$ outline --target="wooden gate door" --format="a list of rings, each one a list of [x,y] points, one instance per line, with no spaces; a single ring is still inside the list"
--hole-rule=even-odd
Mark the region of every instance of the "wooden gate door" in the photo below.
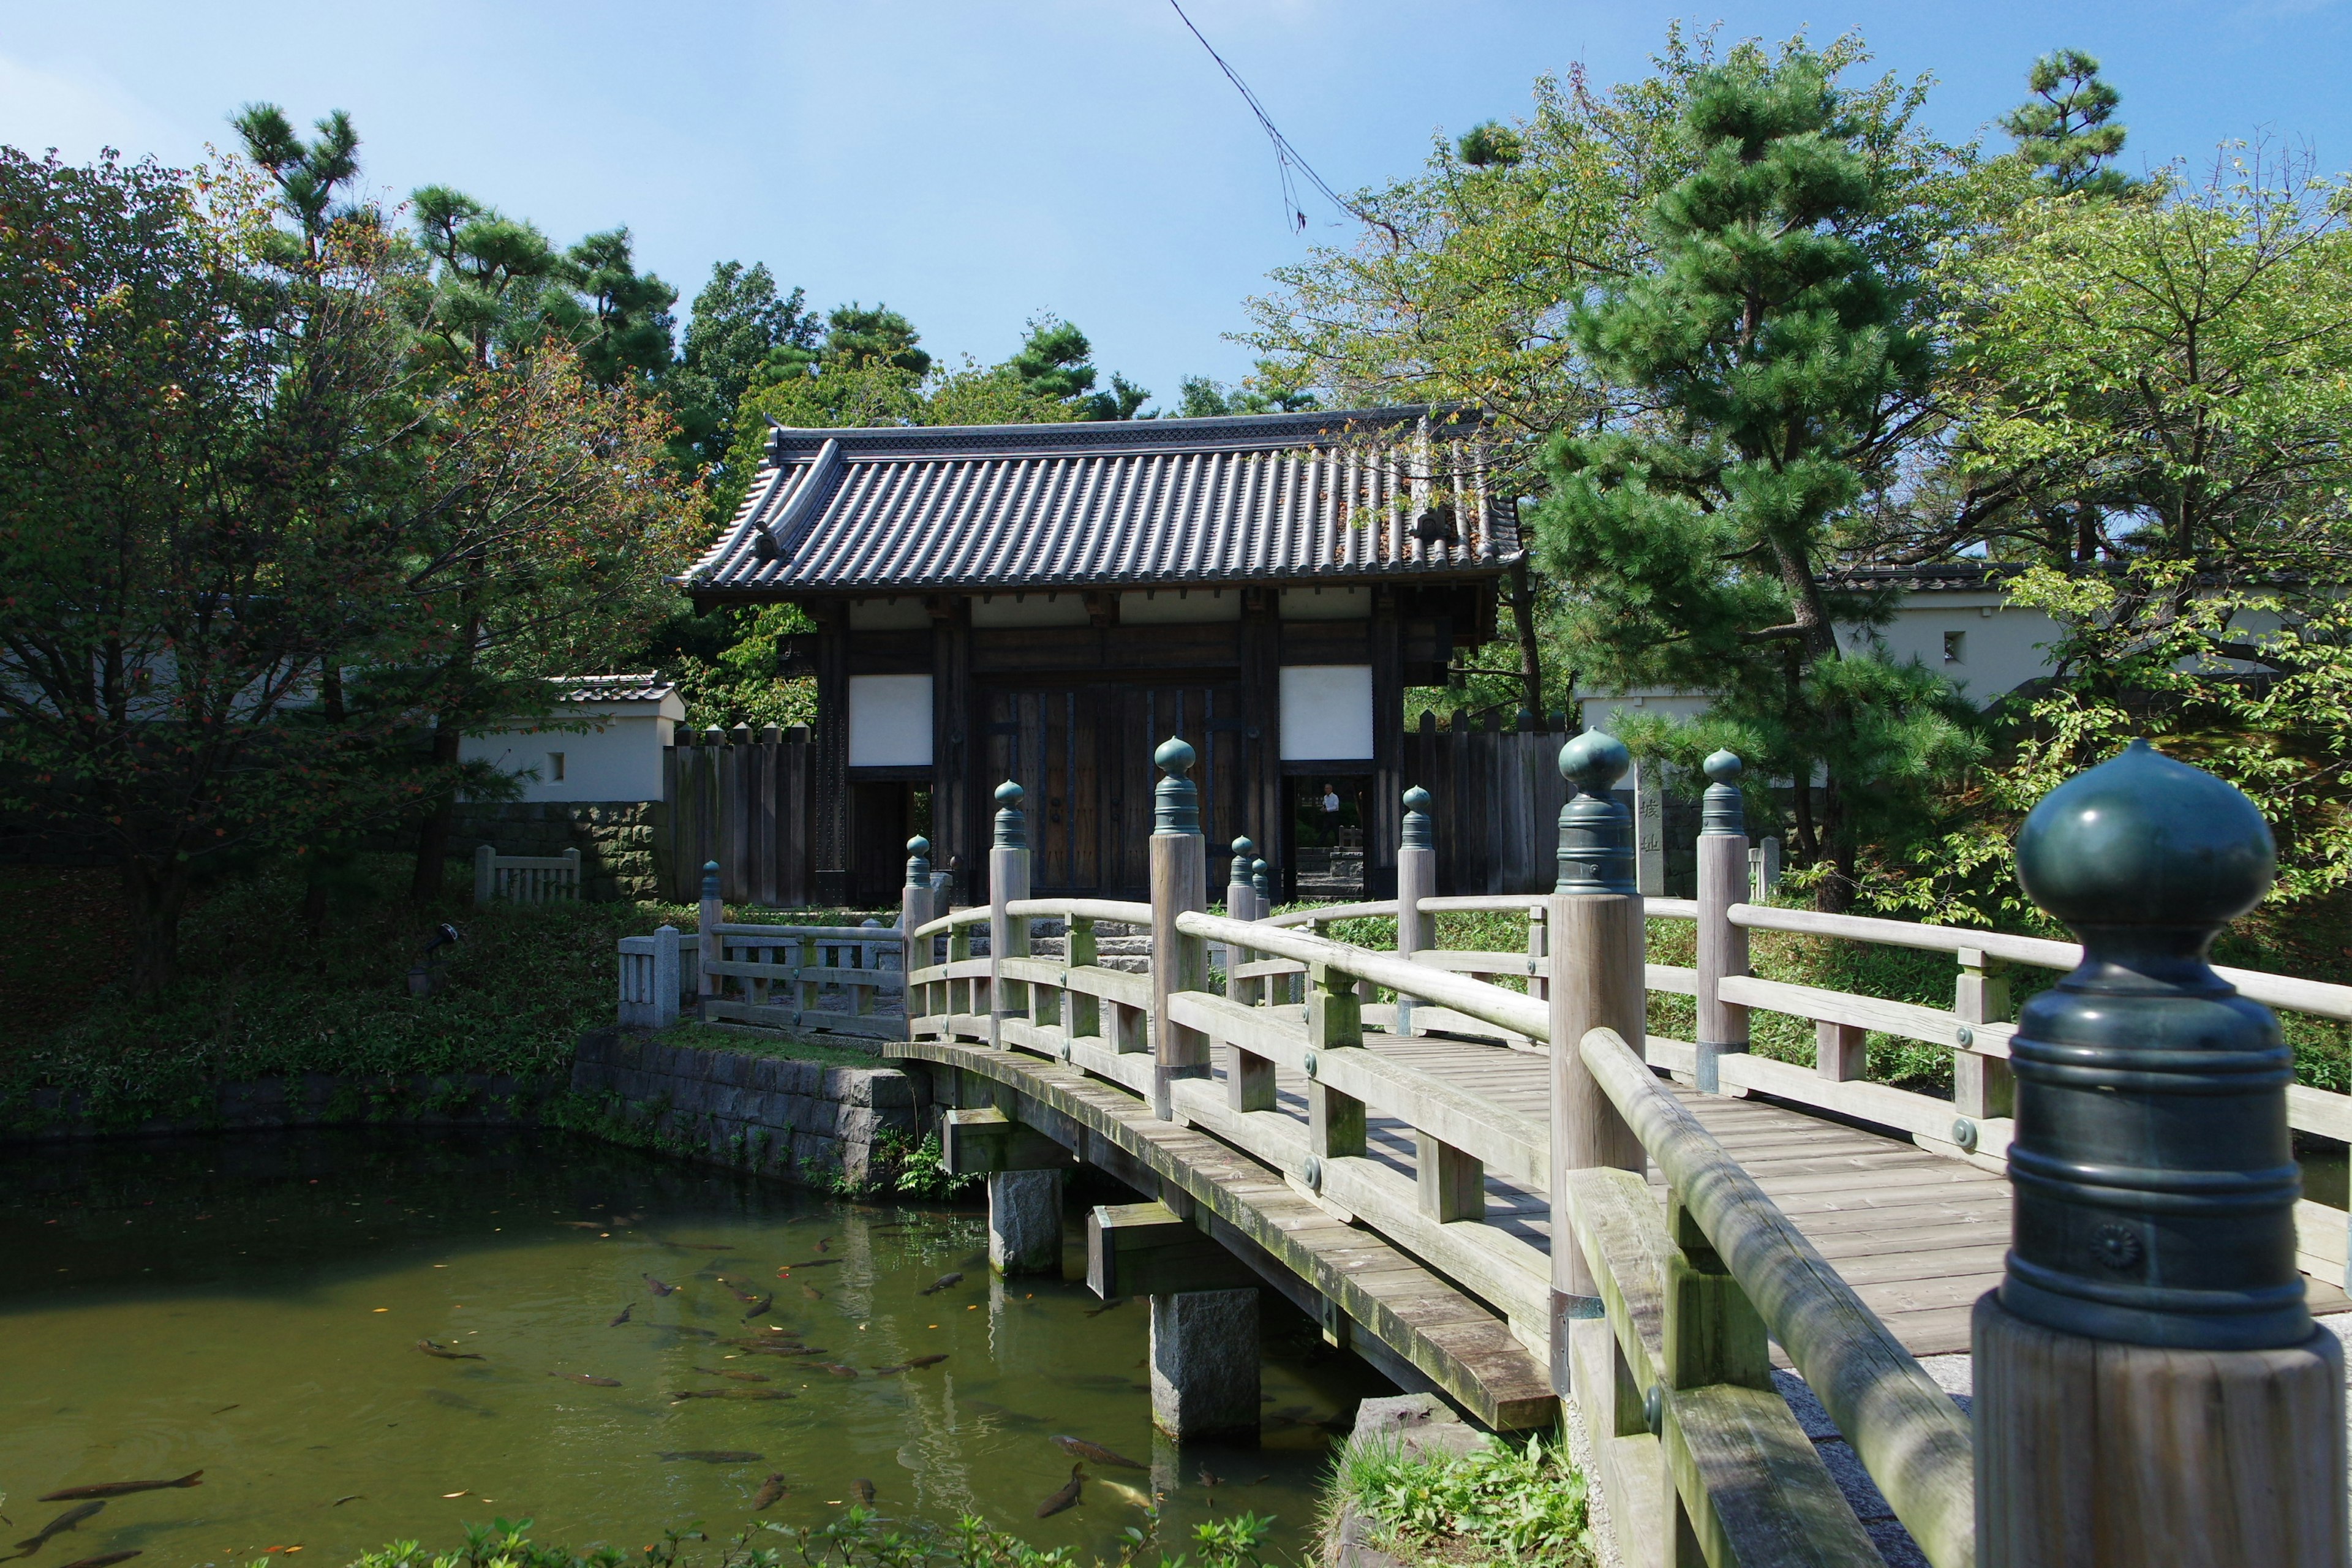
[[[1008,777],[1025,787],[1034,890],[1040,896],[1079,896],[1141,900],[1149,897],[1149,837],[1152,829],[1153,751],[1171,734],[1188,741],[1200,756],[1192,774],[1202,792],[1202,827],[1210,842],[1213,882],[1225,871],[1222,847],[1238,833],[1263,837],[1246,820],[1253,747],[1243,721],[1237,687],[1226,683],[1152,685],[1102,682],[1043,688],[992,687],[980,691],[985,744],[979,750],[985,776],[972,782],[992,824],[994,787]]]

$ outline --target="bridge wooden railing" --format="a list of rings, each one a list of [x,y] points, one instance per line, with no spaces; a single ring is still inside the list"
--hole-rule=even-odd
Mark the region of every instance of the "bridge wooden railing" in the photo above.
[[[1593,1380],[1584,1415],[1612,1495],[1646,1502],[1645,1491],[1672,1489],[1650,1512],[1663,1536],[1688,1533],[1707,1563],[1881,1563],[1879,1552],[1843,1500],[1814,1472],[1822,1461],[1771,1381],[1768,1341],[1779,1342],[1832,1416],[1929,1562],[1940,1565],[1975,1562],[1972,1436],[1968,1419],[1811,1245],[1615,1032],[1602,1027],[1583,1037],[1581,1059],[1667,1181],[1665,1213],[1638,1173],[1601,1166],[1568,1176],[1578,1243],[1605,1306],[1617,1375]],[[1735,1475],[1746,1484],[1726,1488],[1717,1479]]]
[[[2197,1289],[2087,1287],[2156,1320],[2179,1314],[2179,1340],[2060,1331],[1979,1302],[1977,1426],[1971,1425],[1662,1081],[1664,1071],[1706,1092],[1757,1092],[1874,1121],[1955,1155],[1997,1163],[2016,1136],[2006,1067],[2012,1038],[1999,965],[2077,966],[2074,943],[1777,910],[1752,902],[1735,788],[1711,789],[1698,900],[1640,900],[1607,795],[1613,742],[1588,734],[1562,752],[1580,793],[1562,813],[1560,889],[1545,899],[1434,899],[1409,795],[1399,899],[1266,916],[1263,884],[1235,879],[1213,915],[1181,742],[1163,747],[1151,904],[1029,898],[1016,787],[1002,793],[992,907],[931,919],[909,876],[909,1026],[915,1033],[1067,1062],[1251,1155],[1335,1215],[1365,1226],[1495,1309],[1582,1407],[1628,1562],[1876,1563],[1869,1537],[1769,1382],[1766,1340],[1780,1343],[1936,1566],[2140,1563],[2193,1537],[2180,1562],[2346,1563],[2341,1355],[2325,1330],[2294,1342],[2190,1321]],[[1961,965],[1951,1011],[1759,979],[1748,973],[1746,933],[1759,928],[1952,952]],[[1425,1071],[1406,1053],[1365,1048],[1370,1021],[1398,1036],[1461,1034],[1547,1055],[1550,1114],[1538,1121],[1480,1094],[1473,1073]],[[1956,1102],[1860,1080],[1872,1031],[1947,1046],[1963,1067]],[[2206,1007],[2202,959],[2141,956],[2082,970],[2124,975],[2118,998]],[[1525,952],[1438,949],[1431,917],[1448,910],[1528,911]],[[1750,1011],[1780,1011],[1818,1024],[1822,1058],[1812,1070],[1748,1054]],[[2352,991],[2273,976],[2228,973],[2242,996],[2327,1017],[2352,1017]],[[1488,1172],[1549,1203],[1552,1247],[1488,1219]],[[1107,921],[1154,931],[1151,974],[1128,974],[1093,963],[1093,928]],[[1646,963],[1644,918],[1696,921],[1698,963],[1685,969]],[[1694,997],[1696,1041],[1648,1037],[1643,1011],[1652,990]],[[2337,1100],[2270,1079],[2295,1125],[2327,1131],[2350,1123]],[[1364,915],[1397,916],[1397,952],[1377,952],[1317,935],[1317,928]],[[2096,1233],[2096,1267],[2129,1274],[2149,1242],[2112,1222]],[[2119,1098],[2161,1092],[2179,1051],[2113,1080]],[[1412,1139],[1412,1176],[1371,1138],[1374,1121],[1396,1123]],[[1066,922],[1063,956],[1034,956],[1029,929],[1040,918]],[[2284,1150],[2284,1110],[2275,1142],[2197,1157],[2254,1162]],[[2126,1141],[2132,1152],[2186,1134],[2178,1120]],[[2017,1245],[2072,1261],[2045,1227]],[[2232,910],[2182,915],[2181,931],[2215,928]],[[1638,1173],[1648,1163],[1666,1178],[1664,1209]],[[2230,887],[2257,887],[2242,843]],[[1281,1100],[1276,1074],[1304,1086],[1302,1109]],[[1223,952],[1224,987],[1209,985],[1211,949]],[[985,923],[991,952],[974,957],[972,933]]]
[[[696,933],[687,936],[666,925],[650,936],[618,939],[621,1024],[662,1028],[680,1016],[680,992],[691,992],[696,1016],[707,1021],[805,1034],[817,1033],[877,1040],[905,1037],[905,1015],[896,1004],[906,997],[908,942],[903,931],[873,923],[855,928],[726,921],[717,862],[707,864]]]
[[[1648,899],[1644,918],[1700,923],[1726,933],[1759,931],[1953,954],[1957,968],[1950,1007],[1791,983],[1749,973],[1741,941],[1738,968],[1711,977],[1708,994],[1723,1010],[1736,1038],[1716,1044],[1746,1047],[1746,1016],[1765,1011],[1815,1025],[1814,1063],[1810,1067],[1738,1048],[1717,1051],[1712,1061],[1717,1092],[1753,1093],[1856,1119],[1910,1136],[1921,1148],[2003,1173],[2014,1125],[2009,1043],[2015,1032],[2007,972],[2014,965],[2068,973],[2083,961],[2078,943],[1965,927],[1927,924],[1726,900]],[[1520,981],[1536,998],[1546,994],[1551,975],[1543,897],[1523,895],[1424,898],[1413,901],[1423,916],[1454,911],[1521,914],[1527,919],[1525,952],[1422,948],[1410,955],[1417,964],[1477,976]],[[2352,1023],[2352,986],[2218,965],[2213,970],[2243,995],[2282,1013]],[[1954,1093],[1949,1099],[1867,1079],[1867,1042],[1873,1034],[1941,1047],[1952,1054]],[[2305,1197],[2297,1205],[2298,1258],[2305,1271],[2352,1288],[2352,1213]],[[2295,1131],[2352,1142],[2352,1095],[2299,1083],[2287,1089],[2290,1123]],[[1410,1015],[1413,1032],[1491,1039],[1526,1048],[1546,1048],[1527,1036],[1441,1007],[1417,1007]],[[1313,931],[1348,919],[1399,919],[1400,900],[1385,900],[1287,911],[1264,920],[1265,925]],[[1645,1061],[1690,1083],[1697,1078],[1698,1052],[1690,1042],[1649,1033],[1642,1046]],[[1645,988],[1652,994],[1700,996],[1700,970],[1692,966],[1644,963]],[[1269,958],[1240,966],[1237,974],[1277,984],[1304,972],[1296,959]],[[1393,1005],[1366,1003],[1367,1026],[1394,1026]]]
[[[1554,1126],[1514,1111],[1451,1078],[1365,1047],[1365,990],[1410,997],[1418,1024],[1461,1023],[1496,1039],[1543,1047],[1554,1037],[1552,1002],[1478,978],[1496,970],[1527,977],[1528,957],[1380,952],[1298,930],[1311,919],[1243,920],[1194,909],[1164,910],[1152,963],[1195,983],[1158,989],[1160,976],[1127,973],[1092,963],[1095,925],[1153,926],[1152,905],[1003,896],[998,904],[924,921],[912,928],[909,1028],[917,1035],[1050,1058],[1126,1089],[1260,1161],[1337,1215],[1365,1226],[1495,1309],[1536,1354],[1557,1367],[1555,1263],[1521,1228],[1488,1222],[1488,1172],[1551,1200],[1554,1231],[1596,1262],[1622,1324],[1625,1364],[1672,1377],[1641,1382],[1674,1391],[1661,1432],[1607,1433],[1603,1483],[1624,1492],[1626,1526],[1638,1537],[1636,1499],[1671,1474],[1675,1495],[1707,1563],[1805,1563],[1864,1568],[1881,1560],[1836,1482],[1771,1386],[1759,1329],[1752,1366],[1707,1363],[1677,1260],[1702,1256],[1704,1243],[1670,1245],[1656,1202],[1631,1173],[1572,1172],[1580,1203],[1554,1173]],[[1871,1435],[1864,1454],[1909,1452],[1904,1436],[1879,1428],[1908,1413],[1864,1401],[1840,1409]],[[1877,1376],[1926,1376],[1857,1302]],[[1374,1121],[1400,1123],[1413,1142],[1411,1176],[1370,1145]],[[1068,937],[1060,958],[1031,955],[1028,929],[1042,919],[1063,921]],[[1849,1384],[1841,1340],[1811,1355],[1813,1374]],[[1738,1211],[1775,1235],[1794,1232],[1759,1194]],[[1305,1083],[1304,1117],[1277,1106],[1276,1073]],[[1204,984],[1213,946],[1227,955],[1223,993]],[[1528,908],[1529,900],[1445,900],[1472,909]],[[992,865],[996,885],[1019,888],[1021,866]],[[1797,1310],[1811,1299],[1794,1284],[1772,1299]],[[992,927],[990,953],[973,956],[973,932]],[[1588,1392],[1588,1414],[1620,1414]],[[1274,983],[1295,979],[1300,999],[1285,999]],[[1255,912],[1254,900],[1229,892],[1228,906]],[[1325,921],[1370,910],[1317,910]],[[1939,1551],[1938,1568],[1969,1559]],[[1719,1324],[1700,1337],[1728,1344]],[[1926,1527],[1943,1516],[1914,1508]],[[1208,1070],[1222,1051],[1223,1078]]]

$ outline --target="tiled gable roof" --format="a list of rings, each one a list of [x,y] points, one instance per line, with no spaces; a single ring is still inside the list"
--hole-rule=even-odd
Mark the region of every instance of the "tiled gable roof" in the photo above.
[[[766,598],[793,594],[1372,580],[1400,576],[1461,580],[1499,574],[1521,551],[1509,501],[1487,496],[1474,425],[1415,407],[1365,411],[1069,425],[777,431],[738,515],[684,581],[692,592]]]

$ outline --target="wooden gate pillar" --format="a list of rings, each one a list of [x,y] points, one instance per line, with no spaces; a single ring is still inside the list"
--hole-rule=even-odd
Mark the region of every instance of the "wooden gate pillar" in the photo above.
[[[1192,746],[1172,736],[1157,749],[1153,759],[1164,774],[1155,788],[1155,829],[1150,842],[1152,1004],[1153,1100],[1155,1114],[1161,1120],[1173,1120],[1172,1084],[1177,1079],[1210,1077],[1211,1055],[1208,1037],[1198,1030],[1175,1024],[1169,1015],[1168,997],[1175,991],[1205,989],[1207,975],[1205,946],[1200,938],[1179,934],[1175,924],[1178,913],[1205,910],[1207,887],[1205,841],[1201,830],[1197,788],[1187,776],[1197,758]]]
[[[2017,1130],[2009,1152],[2015,1220],[2002,1285],[1978,1300],[1974,1321],[1977,1560],[1987,1568],[2343,1568],[2348,1563],[2344,1371],[2340,1342],[2309,1318],[2295,1257],[2294,1208],[2300,1188],[2285,1101],[2294,1066],[2274,1016],[2213,973],[2205,954],[2222,927],[2257,904],[2274,877],[2274,847],[2259,811],[2238,790],[2136,742],[2117,758],[2069,780],[2037,805],[2017,838],[2018,876],[2032,898],[2083,939],[2083,964],[2022,1008],[2011,1047]]]
[[[1631,816],[1611,792],[1632,761],[1622,742],[1590,730],[1563,744],[1557,763],[1576,792],[1559,814],[1558,879],[1545,911],[1553,968],[1549,1000],[1551,1039],[1551,1195],[1553,1236],[1575,1237],[1568,1199],[1570,1172],[1604,1166],[1641,1172],[1646,1160],[1641,1143],[1585,1067],[1579,1045],[1596,1026],[1613,1029],[1629,1043],[1646,1040],[1646,970],[1643,900],[1635,890]],[[1572,1384],[1613,1374],[1615,1349],[1581,1247],[1571,1245],[1552,1247],[1552,1358],[1555,1392],[1566,1397]]]
[[[1748,933],[1728,918],[1732,905],[1748,900],[1748,842],[1745,833],[1743,799],[1737,782],[1745,769],[1742,761],[1729,751],[1718,751],[1704,760],[1703,770],[1711,782],[1703,797],[1702,831],[1696,842],[1696,1080],[1700,1090],[1719,1093],[1719,1057],[1747,1052],[1750,1037],[1748,1008],[1721,1001],[1718,988],[1724,978],[1748,973]]]

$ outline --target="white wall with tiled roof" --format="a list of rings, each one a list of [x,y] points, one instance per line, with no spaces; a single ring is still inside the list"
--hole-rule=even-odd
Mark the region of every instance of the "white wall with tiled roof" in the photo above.
[[[687,712],[673,686],[653,675],[563,679],[554,682],[562,689],[555,711],[545,719],[466,738],[459,748],[462,761],[486,763],[520,780],[522,802],[656,802],[664,797],[662,754]],[[587,729],[559,729],[554,725],[584,723]]]

